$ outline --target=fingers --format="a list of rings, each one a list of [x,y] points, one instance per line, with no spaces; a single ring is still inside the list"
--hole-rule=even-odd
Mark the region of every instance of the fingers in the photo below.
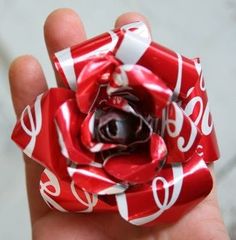
[[[9,71],[9,77],[13,106],[15,110],[18,120],[22,111],[27,105],[32,104],[37,95],[47,90],[47,86],[43,72],[40,65],[36,59],[31,56],[23,56],[16,59],[11,65]],[[28,196],[31,218],[32,223],[41,216],[44,215],[48,208],[41,198],[39,191],[39,182],[41,173],[43,169],[40,165],[36,163],[31,159],[25,156],[24,155],[25,163],[26,179]]]
[[[48,17],[45,23],[44,28],[44,35],[46,44],[48,51],[49,56],[52,62],[52,57],[54,53],[65,48],[72,46],[81,42],[85,40],[86,36],[83,24],[80,18],[73,10],[69,9],[58,9],[51,13]],[[59,77],[56,72],[57,84],[62,87],[62,83]],[[54,63],[53,66],[54,68]]]
[[[46,81],[42,70],[37,60],[31,56],[23,56],[14,60],[11,65],[9,71],[9,77],[11,93],[13,105],[17,118],[19,118],[21,113],[26,106],[27,105],[32,103],[37,95],[45,91],[47,87]]]
[[[128,12],[123,14],[118,17],[115,23],[115,27],[118,28],[126,24],[137,21],[141,21],[145,23],[149,29],[150,31],[150,25],[146,17],[141,14],[134,12]]]

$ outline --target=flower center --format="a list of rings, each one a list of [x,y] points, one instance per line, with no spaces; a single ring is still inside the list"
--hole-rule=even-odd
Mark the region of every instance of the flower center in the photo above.
[[[148,141],[151,135],[152,130],[147,121],[139,114],[135,114],[127,112],[114,108],[106,108],[104,109],[97,109],[95,115],[95,128],[94,137],[97,142],[110,143],[114,144],[123,145],[130,148],[137,146],[137,144],[144,143]]]
[[[139,119],[135,116],[118,110],[111,110],[108,112],[103,112],[102,110],[98,110],[96,116],[96,121],[98,122],[97,129],[96,139],[99,141],[115,143],[120,144],[129,144],[134,141],[139,123]]]

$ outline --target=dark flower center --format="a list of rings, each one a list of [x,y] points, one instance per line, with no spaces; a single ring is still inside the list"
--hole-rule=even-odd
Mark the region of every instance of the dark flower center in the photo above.
[[[119,144],[128,144],[134,141],[136,128],[137,128],[137,117],[136,117],[131,114],[126,113],[121,111],[115,109],[113,109],[107,112],[100,111],[99,109],[96,113],[97,131],[96,137],[98,141],[107,142]]]
[[[116,109],[111,108],[111,109],[104,111],[100,109],[97,109],[95,117],[96,132],[95,133],[95,139],[100,142],[112,143],[117,144],[126,145],[130,145],[141,142],[146,142],[150,135],[150,130],[147,125],[143,121],[139,116]]]

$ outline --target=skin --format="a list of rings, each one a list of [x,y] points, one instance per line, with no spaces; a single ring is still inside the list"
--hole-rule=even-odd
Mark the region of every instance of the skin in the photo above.
[[[118,214],[76,214],[62,213],[49,209],[42,199],[37,186],[43,169],[42,167],[24,155],[27,190],[32,228],[32,238],[35,240],[42,240],[47,239],[54,240],[71,239],[75,240],[79,239],[86,240],[131,239],[148,240],[167,240],[171,239],[180,240],[225,240],[229,238],[221,216],[217,200],[214,180],[214,188],[208,197],[177,222],[170,225],[160,225],[150,228],[146,228],[133,226],[122,220]],[[34,57],[25,55],[17,58],[12,63],[9,70],[9,78],[13,105],[18,119],[25,105],[31,104],[37,95],[47,90],[47,84],[41,66]],[[73,45],[86,39],[85,31],[82,22],[79,17],[73,10],[67,9],[60,9],[51,13],[46,20],[44,28],[45,42],[50,56],[56,51]],[[120,16],[116,21],[115,26],[119,27],[130,22],[139,20],[143,21],[149,26],[146,18],[138,13],[127,13]],[[61,85],[60,79],[56,76],[58,85]],[[214,176],[212,166],[208,166],[210,167],[214,179]]]

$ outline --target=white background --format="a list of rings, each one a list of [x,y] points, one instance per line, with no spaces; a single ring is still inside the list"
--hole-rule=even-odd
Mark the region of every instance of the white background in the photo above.
[[[43,28],[44,20],[51,11],[57,8],[66,7],[72,8],[78,12],[83,20],[89,37],[96,35],[112,28],[116,17],[126,11],[137,11],[147,16],[151,24],[154,39],[164,45],[190,57],[200,56],[205,74],[205,78],[221,151],[221,160],[216,163],[216,173],[218,181],[218,191],[223,217],[233,239],[236,239],[236,218],[236,190],[235,186],[236,172],[236,136],[235,119],[236,96],[235,92],[236,86],[236,63],[235,59],[236,49],[236,0],[157,0],[92,0],[73,0],[69,1],[57,0],[44,1],[28,0],[0,0],[0,137],[0,239],[31,239],[24,180],[24,168],[20,153],[10,139],[10,135],[15,119],[11,105],[7,75],[9,63],[17,56],[25,53],[35,55],[42,64],[50,85],[54,85],[54,78],[43,40]]]

